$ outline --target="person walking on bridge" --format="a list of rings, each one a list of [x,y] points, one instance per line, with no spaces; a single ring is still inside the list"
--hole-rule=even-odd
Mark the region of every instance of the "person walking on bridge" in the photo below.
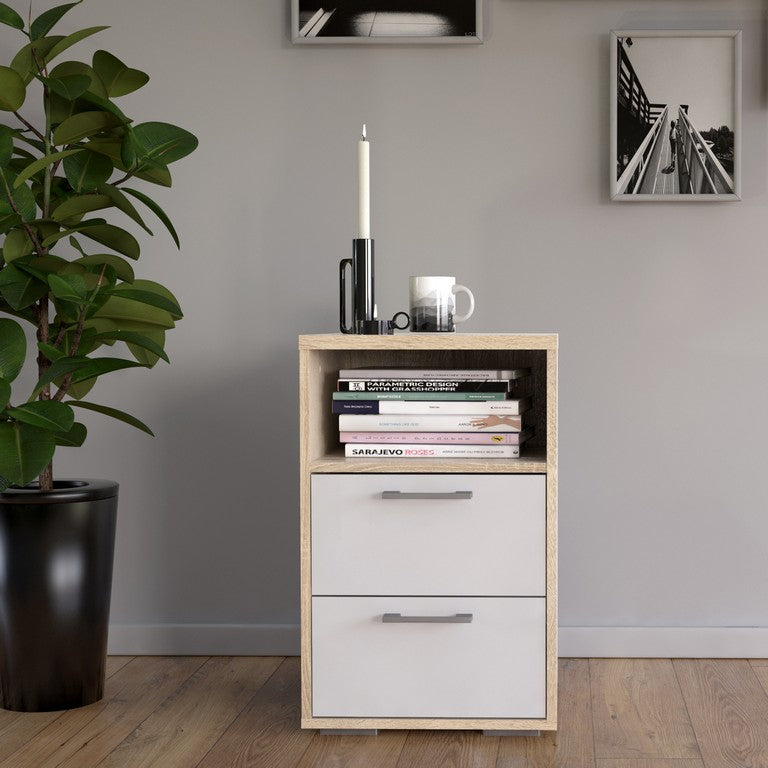
[[[669,137],[671,152],[671,158],[670,169],[674,170],[676,161],[676,150],[678,139],[678,131],[676,126],[676,122],[673,119],[670,123]]]

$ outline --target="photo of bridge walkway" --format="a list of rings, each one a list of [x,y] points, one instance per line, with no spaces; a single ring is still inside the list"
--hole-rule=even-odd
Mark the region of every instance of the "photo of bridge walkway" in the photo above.
[[[713,152],[710,143],[703,138],[688,116],[689,106],[663,104],[651,102],[631,63],[623,40],[618,40],[617,90],[617,193],[631,195],[730,194],[734,191],[733,181]],[[672,119],[676,123],[677,133],[676,150],[674,159],[669,138]]]

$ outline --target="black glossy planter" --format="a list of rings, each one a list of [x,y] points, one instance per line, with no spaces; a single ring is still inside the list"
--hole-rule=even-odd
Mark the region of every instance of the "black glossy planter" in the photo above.
[[[44,493],[30,487],[0,492],[0,708],[18,711],[45,711],[74,708],[92,703],[103,697],[117,506],[118,484],[108,480],[58,481],[51,492]]]

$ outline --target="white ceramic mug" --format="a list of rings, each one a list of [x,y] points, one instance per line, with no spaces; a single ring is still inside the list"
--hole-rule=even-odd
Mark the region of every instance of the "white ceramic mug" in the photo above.
[[[474,313],[475,301],[472,292],[465,286],[456,284],[455,276],[411,276],[409,283],[411,330],[417,332],[455,332],[455,324],[466,321]],[[469,310],[464,314],[457,314],[455,310],[456,305],[455,294],[465,292],[469,300]]]

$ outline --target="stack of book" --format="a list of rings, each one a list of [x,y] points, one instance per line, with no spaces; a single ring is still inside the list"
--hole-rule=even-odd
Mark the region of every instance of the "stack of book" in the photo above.
[[[344,444],[346,457],[379,458],[519,458],[521,445],[532,436],[533,429],[523,424],[523,415],[531,406],[531,397],[512,396],[516,383],[530,374],[530,369],[494,370],[462,369],[387,369],[356,368],[339,370],[337,389],[333,394],[333,413],[339,415],[340,442]]]

